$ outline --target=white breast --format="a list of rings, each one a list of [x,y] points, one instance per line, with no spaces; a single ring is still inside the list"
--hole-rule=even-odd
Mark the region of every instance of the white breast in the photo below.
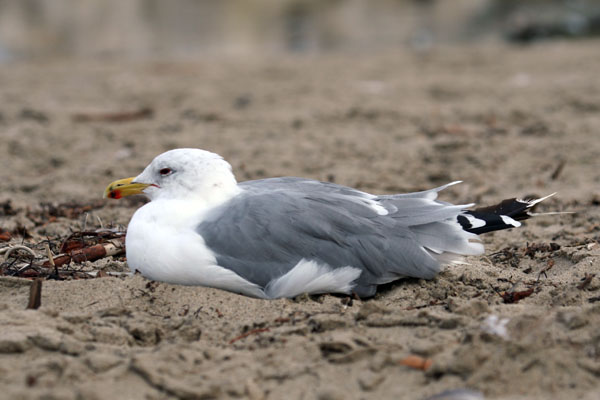
[[[138,271],[148,279],[183,285],[199,285],[219,288],[256,297],[264,298],[265,294],[258,286],[244,279],[232,271],[218,266],[213,252],[207,247],[203,238],[194,229],[202,218],[202,212],[192,204],[175,200],[155,200],[141,207],[134,215],[129,225],[126,238],[127,260],[131,271]]]

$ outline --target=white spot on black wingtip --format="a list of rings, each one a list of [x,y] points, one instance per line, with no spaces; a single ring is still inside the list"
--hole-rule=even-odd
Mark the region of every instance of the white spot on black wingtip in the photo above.
[[[470,225],[469,228],[473,229],[482,227],[486,225],[486,221],[482,219],[477,218],[469,214],[462,214],[462,216],[466,217]]]
[[[510,226],[516,227],[520,227],[521,225],[521,223],[508,216],[504,215],[500,215],[499,217],[501,218],[503,223]]]

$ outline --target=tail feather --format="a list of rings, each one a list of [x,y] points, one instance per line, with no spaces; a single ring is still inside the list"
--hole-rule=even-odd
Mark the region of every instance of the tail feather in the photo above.
[[[477,234],[479,234],[521,226],[520,221],[525,220],[536,215],[541,215],[532,212],[539,203],[556,194],[556,193],[537,199],[525,200],[514,198],[505,200],[495,205],[477,208],[473,210],[466,211],[456,218],[465,231]]]

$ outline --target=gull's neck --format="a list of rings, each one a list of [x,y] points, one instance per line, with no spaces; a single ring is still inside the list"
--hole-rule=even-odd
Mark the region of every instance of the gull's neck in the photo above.
[[[198,204],[202,204],[207,209],[218,206],[229,200],[239,194],[241,191],[233,174],[229,171],[223,171],[222,173],[214,174],[202,180],[195,189],[192,195],[187,200],[192,200]]]
[[[188,182],[182,185],[181,189],[167,195],[149,196],[152,201],[144,206],[144,213],[152,213],[154,221],[160,219],[163,223],[174,226],[183,226],[200,222],[208,211],[225,203],[242,192],[231,170],[224,170],[205,175],[203,178],[192,183]]]

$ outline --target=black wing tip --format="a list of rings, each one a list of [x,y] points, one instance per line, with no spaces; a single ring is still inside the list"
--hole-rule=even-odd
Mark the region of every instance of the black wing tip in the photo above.
[[[540,215],[548,215],[563,214],[563,212],[535,213],[532,212],[538,204],[556,194],[556,192],[540,198],[526,199],[520,199],[516,198],[506,199],[497,204],[490,206],[477,208],[473,210],[467,211],[457,217],[457,221],[465,231],[477,234],[518,227],[522,224],[519,221]]]

